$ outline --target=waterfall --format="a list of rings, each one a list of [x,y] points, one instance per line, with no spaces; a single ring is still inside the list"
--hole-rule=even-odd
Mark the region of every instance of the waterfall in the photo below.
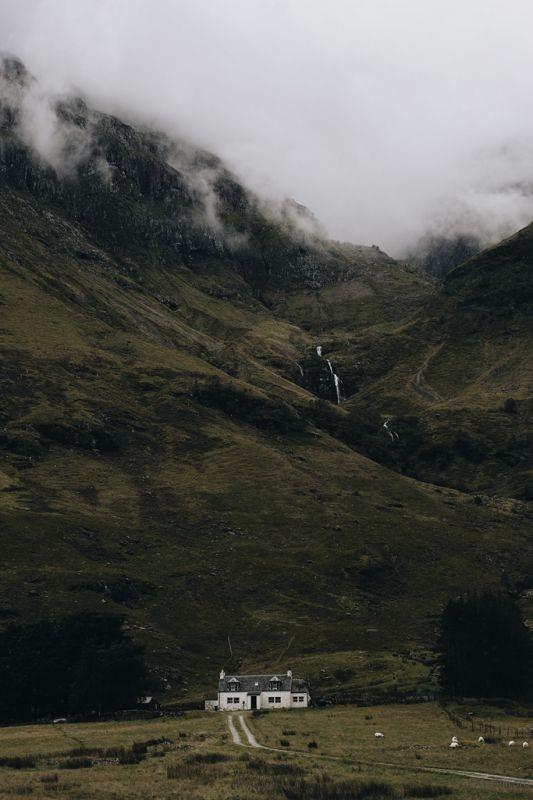
[[[342,400],[341,381],[337,374],[333,372],[333,375],[335,387],[337,398],[337,404],[340,405]]]
[[[343,399],[342,394],[342,384],[341,380],[334,370],[330,360],[328,358],[327,362],[331,375],[332,375],[335,387],[337,399],[337,404],[340,405]]]
[[[344,398],[342,392],[342,382],[338,375],[334,371],[331,361],[328,359],[326,359],[334,383],[336,394],[337,400],[337,404],[340,405]],[[316,348],[316,352],[319,357],[322,357],[322,346],[319,344]]]
[[[393,431],[389,428],[390,418],[388,417],[383,424],[383,427],[391,439],[391,441],[399,440],[399,436],[397,432]]]

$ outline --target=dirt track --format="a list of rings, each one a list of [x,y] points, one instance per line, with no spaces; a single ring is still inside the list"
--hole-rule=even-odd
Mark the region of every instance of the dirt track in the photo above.
[[[533,787],[533,779],[520,778],[516,777],[464,770],[455,770],[446,768],[430,767],[405,766],[394,763],[377,761],[367,762],[358,760],[353,764],[360,764],[366,766],[381,766],[413,772],[418,772],[455,775],[480,780],[522,786]],[[287,751],[286,749],[267,746],[260,744],[248,726],[242,714],[239,715],[239,721],[248,741],[248,745],[243,743],[239,734],[235,728],[234,721],[230,713],[227,719],[233,742],[239,746],[257,748],[269,751],[306,756],[305,757],[342,761],[349,764],[349,758],[312,753],[296,750]]]

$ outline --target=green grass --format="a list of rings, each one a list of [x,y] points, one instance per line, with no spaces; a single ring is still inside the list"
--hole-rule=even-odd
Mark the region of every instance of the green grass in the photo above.
[[[156,798],[186,797],[195,800],[245,799],[284,800],[287,791],[299,791],[304,800],[368,797],[431,797],[448,795],[459,800],[520,798],[528,796],[529,789],[476,781],[463,777],[423,772],[420,767],[436,764],[460,769],[498,771],[518,776],[532,773],[530,757],[522,751],[509,752],[500,746],[479,747],[432,704],[413,706],[394,706],[367,708],[343,707],[322,711],[277,712],[247,720],[261,741],[276,746],[284,728],[291,726],[290,745],[283,753],[237,747],[231,743],[225,714],[190,712],[178,719],[80,724],[20,726],[0,729],[0,765],[9,759],[19,768],[0,766],[0,798],[29,794],[41,799],[57,793],[66,798]],[[456,732],[465,748],[454,752],[447,751],[448,738]],[[144,756],[132,764],[123,755],[136,749]],[[372,734],[379,725],[387,735],[378,744]],[[314,739],[318,744],[315,750],[307,746]],[[398,766],[383,766],[384,760]]]
[[[418,419],[424,440],[418,459],[411,459],[411,473],[424,480],[442,483],[487,495],[523,499],[526,486],[531,482],[532,383],[533,365],[530,355],[533,345],[533,328],[531,321],[533,227],[529,226],[513,237],[481,254],[449,274],[443,289],[418,309],[409,322],[386,332],[354,337],[346,342],[339,341],[337,359],[349,367],[355,356],[360,366],[359,380],[361,392],[350,399],[349,404],[362,411],[368,408],[393,417],[412,415]],[[474,444],[474,457],[462,452],[456,441],[459,434]],[[437,455],[424,456],[422,449],[437,446],[448,453],[445,462],[440,464]],[[504,401],[510,396],[517,400],[517,414],[503,412]],[[410,449],[420,448],[420,441],[407,444]]]

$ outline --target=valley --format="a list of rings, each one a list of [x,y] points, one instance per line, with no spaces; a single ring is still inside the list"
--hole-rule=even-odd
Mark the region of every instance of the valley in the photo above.
[[[80,135],[89,143],[70,171],[60,175],[19,136],[15,108],[4,102],[0,136],[0,507],[3,551],[0,614],[3,625],[83,611],[119,612],[134,639],[141,644],[166,701],[199,702],[220,666],[306,664],[315,681],[337,669],[339,677],[323,690],[358,698],[375,678],[373,664],[383,660],[382,692],[414,694],[432,691],[432,654],[438,614],[449,597],[468,589],[508,586],[519,596],[530,619],[533,582],[531,377],[532,227],[451,271],[442,285],[378,249],[330,241],[299,206],[270,207],[245,188],[215,155],[91,109],[82,99],[61,101],[56,114],[70,137]],[[23,93],[28,78],[22,65],[4,63],[3,79]],[[362,654],[353,672],[341,672],[353,650]]]

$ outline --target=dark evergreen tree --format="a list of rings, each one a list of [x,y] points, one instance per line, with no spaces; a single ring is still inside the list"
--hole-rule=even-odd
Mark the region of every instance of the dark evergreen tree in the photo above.
[[[531,678],[533,670],[533,648],[531,635],[523,620],[519,606],[511,596],[503,593],[487,591],[481,594],[459,597],[449,601],[442,615],[437,648],[439,652],[441,687],[448,694],[453,696],[522,698],[531,691]]]
[[[88,713],[131,707],[147,686],[147,676],[141,649],[134,644],[123,630],[123,621],[119,616],[87,613],[73,616],[57,621],[45,621],[27,625],[12,625],[0,634],[0,718],[4,721],[28,720],[50,715],[61,715],[69,712]]]

